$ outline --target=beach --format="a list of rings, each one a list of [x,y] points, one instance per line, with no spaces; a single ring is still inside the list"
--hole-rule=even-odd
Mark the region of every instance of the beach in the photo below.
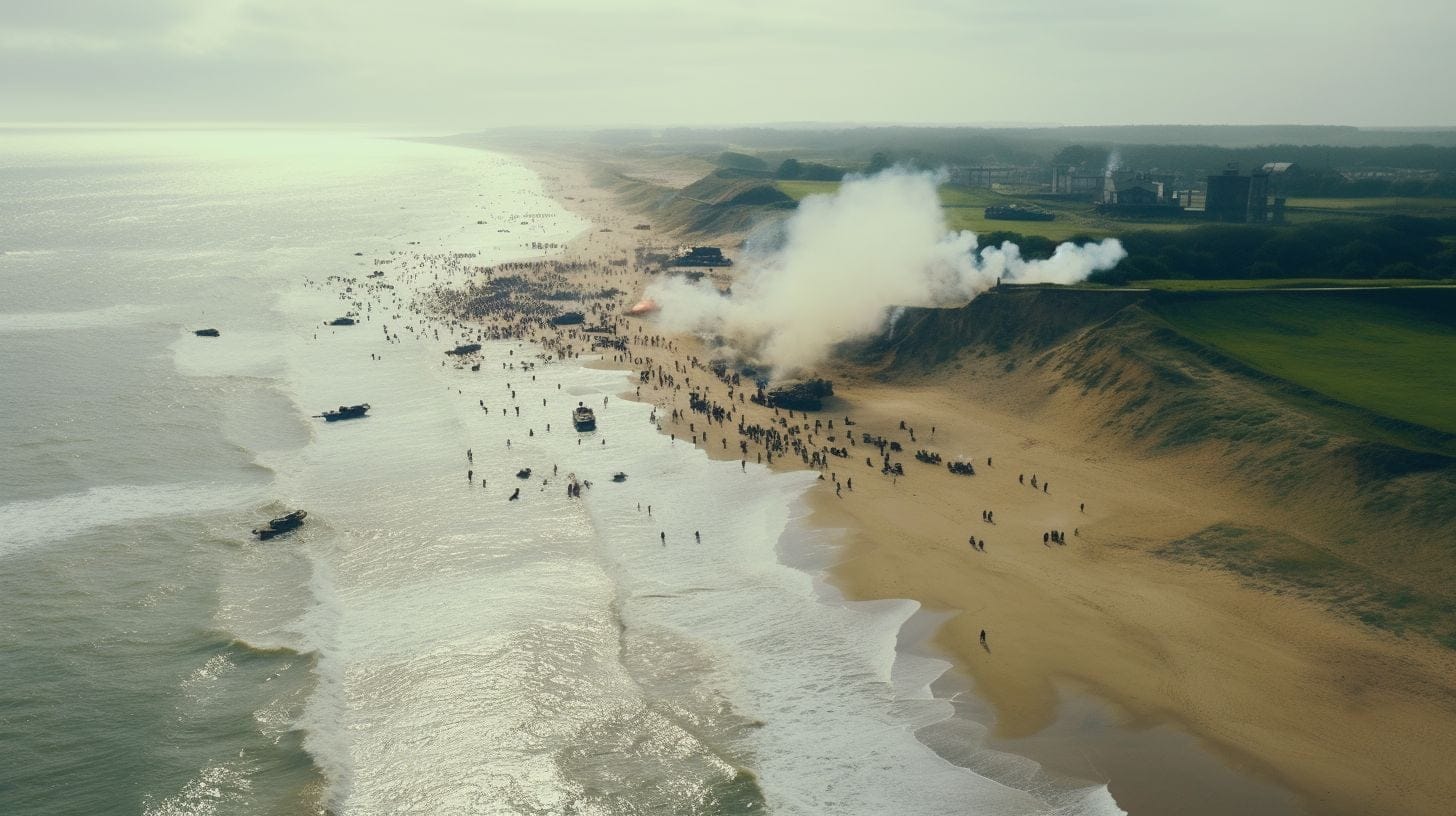
[[[807,521],[814,472],[724,460],[689,444],[705,427],[682,403],[697,366],[671,360],[672,338],[584,331],[612,315],[629,282],[630,259],[616,255],[608,233],[559,207],[532,172],[499,154],[356,134],[75,133],[6,136],[29,165],[1,169],[26,205],[4,255],[9,310],[0,316],[6,379],[22,384],[0,418],[0,448],[15,466],[1,475],[0,614],[6,743],[21,760],[0,766],[0,810],[40,814],[83,812],[194,813],[592,812],[963,813],[1119,812],[1098,780],[1054,778],[1014,754],[985,750],[952,764],[917,737],[921,729],[954,720],[954,705],[929,693],[949,663],[895,648],[919,607],[911,600],[848,601],[822,577],[838,539]],[[659,356],[661,371],[628,375],[622,349]],[[265,540],[259,530],[302,509],[306,523]],[[547,327],[549,316],[579,308],[583,323]],[[572,427],[577,405],[595,410],[595,429]],[[327,422],[327,412],[367,403],[364,414]]]
[[[1456,789],[1443,767],[1456,750],[1456,699],[1451,652],[1417,638],[1398,638],[1337,616],[1310,600],[1254,589],[1230,573],[1180,564],[1154,556],[1157,547],[1218,522],[1250,523],[1278,516],[1278,509],[1215,477],[1218,451],[1202,450],[1155,458],[1137,454],[1082,428],[1044,393],[1005,393],[990,387],[994,372],[969,369],[888,385],[847,363],[834,363],[819,372],[834,381],[835,397],[826,410],[791,417],[802,442],[774,455],[775,468],[804,469],[809,452],[846,441],[815,421],[851,417],[854,436],[866,433],[903,442],[904,479],[880,473],[879,454],[860,443],[818,468],[824,479],[808,492],[814,526],[845,531],[833,581],[852,599],[913,599],[945,619],[929,638],[993,712],[997,744],[1016,747],[1067,773],[1096,778],[1096,761],[1072,762],[1033,738],[1090,697],[1109,707],[1123,748],[1144,762],[1124,761],[1111,781],[1113,794],[1139,812],[1443,813]],[[623,395],[654,404],[663,433],[698,444],[712,457],[756,463],[765,450],[755,442],[742,453],[735,423],[768,426],[786,416],[730,396],[730,387],[706,368],[710,354],[694,337],[672,337],[601,364],[659,372]],[[644,240],[666,245],[693,242],[630,229],[645,217],[623,209],[593,179],[600,170],[574,156],[523,156],[545,180],[549,192],[597,227],[567,248],[565,258],[628,259]],[[644,281],[626,265],[582,273],[577,286],[610,285],[623,289],[619,308],[634,302]],[[919,445],[965,458],[977,468],[974,477],[958,477],[910,458]],[[713,424],[688,406],[689,391],[735,412],[729,423]],[[1064,741],[1106,747],[1110,740],[1059,725]],[[1178,770],[1210,791],[1167,783]],[[623,331],[653,334],[651,321],[633,321]],[[1163,736],[1168,729],[1196,738],[1184,744]],[[713,242],[730,248],[740,236],[725,235]],[[1051,531],[1062,532],[1064,545],[1043,538]],[[658,179],[677,179],[670,167]]]
[[[5,455],[2,626],[15,658],[0,664],[19,762],[0,770],[0,805],[17,812],[66,813],[119,803],[140,813],[392,813],[405,801],[438,813],[464,810],[742,813],[1282,813],[1443,812],[1453,734],[1450,654],[1423,642],[1377,633],[1305,599],[1252,588],[1227,572],[1171,561],[1159,548],[1212,524],[1265,522],[1281,513],[1220,476],[1218,450],[1149,457],[1087,427],[1079,393],[1048,379],[1008,378],[993,356],[893,379],[863,361],[824,364],[836,393],[819,412],[765,406],[752,377],[718,361],[700,337],[670,333],[652,316],[629,316],[659,257],[701,237],[665,234],[613,196],[610,173],[576,155],[524,156],[342,134],[204,133],[9,135],[35,169],[7,170],[34,214],[13,224],[4,367],[19,387],[0,424]],[[266,542],[249,530],[300,508],[308,523]],[[634,168],[669,185],[698,173],[690,161]],[[368,402],[368,416],[326,423],[320,411]],[[595,429],[572,428],[575,407],[595,410]],[[727,288],[736,270],[712,268],[704,278]],[[743,234],[712,236],[732,256]]]

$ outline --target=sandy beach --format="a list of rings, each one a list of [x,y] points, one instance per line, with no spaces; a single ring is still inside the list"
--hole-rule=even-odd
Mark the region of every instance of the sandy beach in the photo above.
[[[573,156],[519,156],[541,175],[553,197],[595,224],[559,256],[575,289],[619,288],[613,307],[592,318],[616,326],[627,351],[606,350],[600,365],[641,372],[641,386],[623,394],[657,406],[662,431],[701,446],[712,457],[753,462],[770,452],[774,467],[805,468],[811,451],[848,444],[848,457],[827,457],[820,488],[811,492],[814,524],[844,531],[843,559],[833,570],[834,582],[852,599],[910,598],[946,618],[928,644],[950,658],[994,719],[997,744],[1038,759],[1055,771],[1111,783],[1112,792],[1132,813],[1446,813],[1456,795],[1456,781],[1447,768],[1456,748],[1456,656],[1430,641],[1393,636],[1340,617],[1312,601],[1252,588],[1230,573],[1171,562],[1152,553],[1157,547],[1217,523],[1273,523],[1280,510],[1216,476],[1218,451],[1202,450],[1151,458],[1089,434],[1057,400],[992,387],[995,373],[970,366],[918,381],[885,384],[848,365],[827,364],[819,374],[833,381],[836,395],[823,411],[807,415],[757,406],[707,369],[708,355],[696,337],[663,337],[650,320],[620,317],[646,284],[631,260],[644,243],[669,248],[690,240],[634,227],[644,221],[594,184],[594,166]],[[905,477],[882,475],[877,451],[859,441],[865,433],[902,443]],[[1167,775],[1218,775],[1226,798],[1190,799]],[[922,446],[974,463],[976,476],[962,477],[912,458]],[[585,353],[592,336],[562,328],[538,331],[537,340]],[[791,444],[777,453],[738,433],[738,424],[778,429]],[[1115,722],[1095,734],[1065,716],[1090,704]],[[1115,740],[1127,755],[1111,774],[1085,755]],[[689,408],[691,392],[732,412],[720,424]],[[692,169],[665,168],[662,181],[689,179]],[[714,239],[731,252],[737,236]]]

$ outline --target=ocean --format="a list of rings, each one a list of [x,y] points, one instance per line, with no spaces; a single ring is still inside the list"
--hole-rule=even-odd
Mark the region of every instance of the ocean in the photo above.
[[[464,335],[411,309],[417,292],[450,282],[463,266],[536,258],[591,227],[544,194],[539,178],[504,155],[372,135],[325,132],[0,129],[0,714],[0,814],[928,814],[1119,813],[1104,787],[1054,780],[1028,761],[978,747],[979,725],[952,721],[952,706],[929,692],[947,664],[899,646],[914,602],[846,603],[821,577],[837,546],[834,532],[810,528],[802,498],[815,477],[717,461],[656,431],[649,406],[618,398],[631,389],[625,374],[547,357],[525,342],[485,342],[476,372],[443,354]],[[310,512],[303,529],[261,542],[249,530],[296,507]],[[360,401],[372,405],[367,419],[326,424],[316,413]],[[574,432],[569,412],[580,401],[597,409],[597,431]],[[932,751],[916,734],[928,728],[964,737]],[[565,496],[567,474],[593,482],[581,500]],[[358,326],[324,325],[352,311]]]

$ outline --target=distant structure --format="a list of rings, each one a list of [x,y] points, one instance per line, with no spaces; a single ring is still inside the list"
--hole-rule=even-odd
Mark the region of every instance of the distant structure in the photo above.
[[[1152,206],[1164,202],[1164,187],[1162,182],[1151,180],[1141,174],[1126,172],[1113,172],[1105,175],[1102,193],[1102,204],[1125,206]]]
[[[990,188],[997,184],[1028,184],[1034,181],[1035,171],[1031,168],[1003,166],[957,166],[947,168],[949,182],[954,185],[969,187]]]
[[[1283,223],[1285,199],[1281,197],[1274,199],[1272,208],[1270,202],[1270,185],[1271,173],[1267,170],[1271,165],[1266,166],[1247,176],[1241,174],[1236,167],[1230,167],[1221,174],[1207,177],[1207,190],[1203,216],[1208,220],[1229,223]],[[1287,165],[1280,173],[1286,172],[1294,165],[1286,163],[1272,163]]]
[[[1183,216],[1183,207],[1179,198],[1167,194],[1167,182],[1148,174],[1123,171],[1114,171],[1104,175],[1101,196],[1097,203],[1097,210],[1104,214],[1121,217],[1150,218],[1177,218]]]
[[[1075,196],[1084,195],[1089,197],[1102,195],[1107,174],[1102,171],[1094,171],[1062,165],[1053,167],[1052,180],[1052,193],[1060,195]]]

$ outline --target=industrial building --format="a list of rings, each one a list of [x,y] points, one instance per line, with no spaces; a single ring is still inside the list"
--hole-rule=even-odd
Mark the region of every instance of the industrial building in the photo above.
[[[1036,170],[1032,168],[1001,166],[956,166],[947,169],[950,184],[968,187],[990,188],[997,184],[1013,184],[1017,185],[1034,183],[1036,179]]]
[[[1166,182],[1147,174],[1125,171],[1118,171],[1105,174],[1100,198],[1096,206],[1099,212],[1110,216],[1140,218],[1177,218],[1183,215],[1182,203],[1175,197],[1169,195]]]
[[[1245,176],[1232,166],[1220,174],[1207,177],[1207,189],[1203,214],[1207,220],[1231,223],[1282,223],[1283,219],[1285,199],[1280,197],[1274,199],[1271,208],[1270,195],[1270,184],[1271,172],[1266,167]]]
[[[1089,171],[1068,166],[1054,166],[1052,172],[1052,193],[1073,196],[1077,195],[1100,196],[1104,188],[1106,174],[1101,171]]]

